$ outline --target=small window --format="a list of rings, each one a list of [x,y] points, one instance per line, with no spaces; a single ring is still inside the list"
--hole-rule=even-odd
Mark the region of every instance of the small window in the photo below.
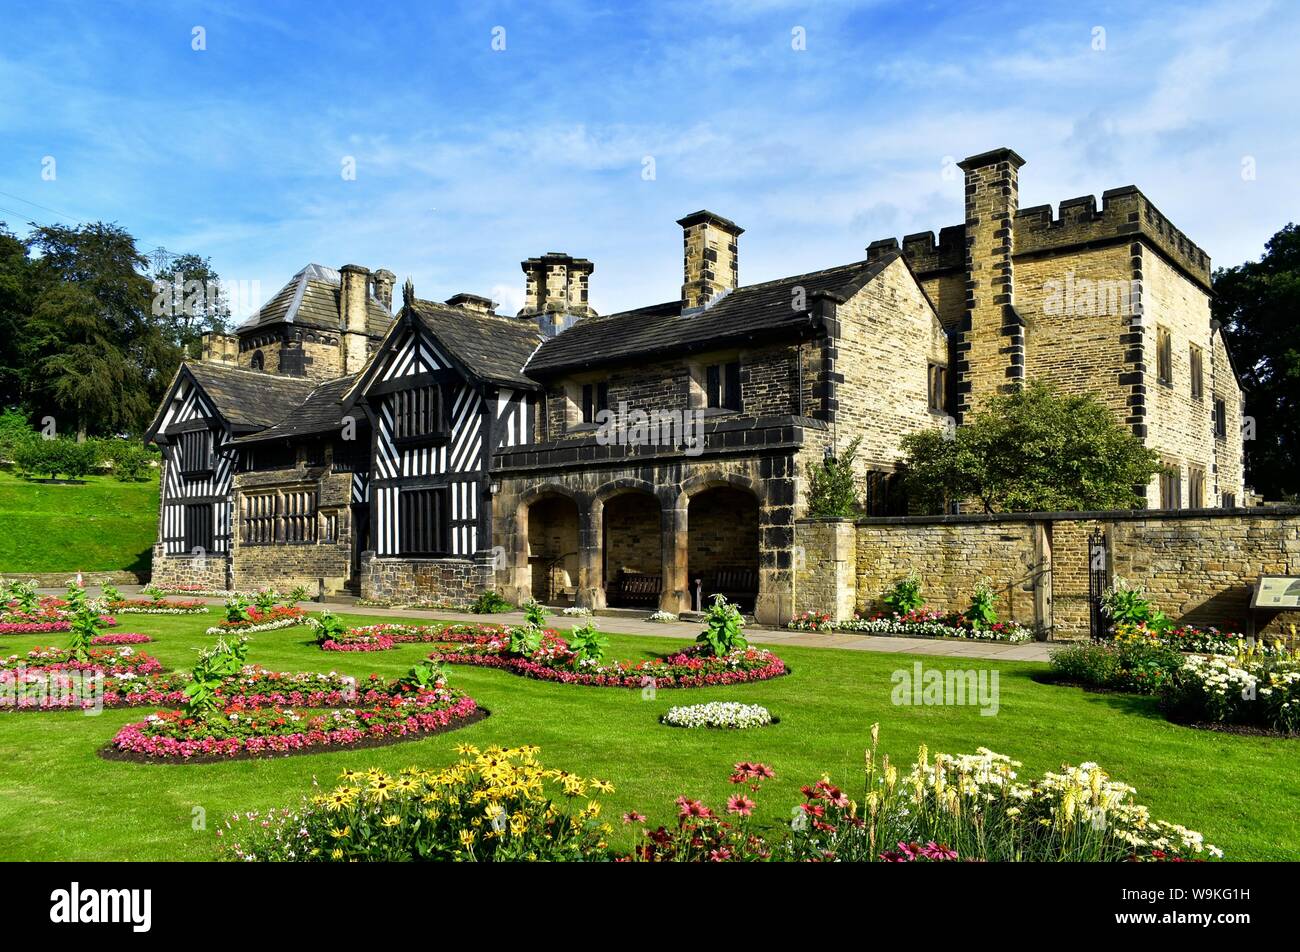
[[[329,512],[323,514],[321,525],[321,534],[320,541],[324,543],[334,543],[338,541],[338,512]]]
[[[1180,472],[1176,464],[1171,464],[1171,468],[1160,475],[1160,503],[1162,509],[1181,509],[1181,481]]]
[[[294,491],[280,494],[281,511],[280,515],[283,527],[284,543],[302,543],[315,541],[316,517],[315,493],[308,491]]]
[[[400,440],[415,440],[437,438],[445,435],[447,429],[441,390],[437,385],[397,391],[393,395],[394,438]]]
[[[197,430],[180,434],[179,441],[180,472],[185,475],[195,475],[209,473],[213,468],[211,458],[212,434],[209,430]]]
[[[948,368],[944,365],[931,363],[928,367],[928,380],[929,408],[934,411],[946,412],[948,408],[947,389],[947,380]]]
[[[741,407],[740,364],[738,360],[722,364],[707,365],[705,377],[706,406],[710,408],[719,408],[739,411]]]
[[[1172,385],[1172,344],[1169,330],[1162,327],[1157,327],[1157,376],[1159,384]]]
[[[1222,507],[1227,509],[1236,508],[1237,505],[1235,493],[1225,493],[1222,494]]]
[[[1226,405],[1225,401],[1221,398],[1216,397],[1213,402],[1213,430],[1215,439],[1226,440],[1227,434]]]
[[[1201,400],[1203,396],[1203,361],[1201,348],[1191,344],[1189,355],[1191,386],[1191,395],[1194,400]]]
[[[448,505],[449,493],[446,488],[406,489],[401,492],[399,498],[399,537],[401,554],[416,556],[436,556],[446,554],[449,549],[448,538]]]
[[[587,383],[582,385],[582,403],[581,407],[582,415],[581,419],[583,423],[598,423],[598,414],[609,410],[609,382],[603,382]]]
[[[1189,467],[1188,474],[1188,508],[1198,509],[1205,507],[1205,471],[1197,467]]]
[[[195,504],[184,506],[184,545],[186,554],[193,554],[197,550],[210,551],[213,547],[213,508],[211,504]]]

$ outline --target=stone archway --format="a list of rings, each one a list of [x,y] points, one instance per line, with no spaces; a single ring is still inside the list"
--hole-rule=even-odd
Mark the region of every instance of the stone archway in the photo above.
[[[572,605],[578,601],[581,558],[581,510],[576,496],[561,487],[544,484],[520,500],[516,516],[514,564],[514,599],[518,604],[531,599],[554,605]]]
[[[664,534],[661,502],[654,493],[638,488],[623,488],[599,498],[600,577],[603,581],[607,605],[611,607],[646,607],[652,610],[659,607],[664,586],[663,569]]]
[[[692,607],[704,608],[715,594],[722,594],[746,612],[754,613],[760,585],[761,510],[758,498],[752,490],[729,482],[700,489],[689,496],[687,512],[688,536],[686,543],[687,572]]]

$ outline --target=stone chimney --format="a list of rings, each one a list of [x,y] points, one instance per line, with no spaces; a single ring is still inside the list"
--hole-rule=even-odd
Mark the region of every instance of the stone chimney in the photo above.
[[[719,294],[735,289],[738,285],[738,239],[744,230],[733,222],[702,209],[677,221],[683,229],[684,259],[684,282],[682,286],[682,303],[685,311],[704,307]]]
[[[482,314],[494,314],[497,303],[486,297],[465,292],[461,292],[446,300],[447,305]]]
[[[388,313],[392,313],[393,292],[396,278],[395,274],[385,269],[380,269],[371,276],[374,296]]]
[[[528,259],[520,263],[526,277],[524,306],[517,316],[536,320],[544,335],[553,337],[583,317],[594,316],[596,312],[589,305],[589,281],[595,265],[587,259],[577,258],[558,252],[550,252],[540,257]]]
[[[201,335],[201,362],[212,363],[225,363],[233,366],[237,364],[239,348],[237,337],[213,332],[206,332]]]
[[[1018,206],[1018,171],[1025,161],[1008,147],[968,157],[958,164],[965,174],[965,264],[967,289],[965,328],[958,352],[956,379],[963,384],[958,395],[958,420],[983,406],[990,397],[1015,391],[1023,383],[1025,372],[1025,329],[1014,306],[1013,287],[1014,219]]]
[[[345,375],[359,372],[365,364],[368,353],[368,340],[367,336],[370,271],[358,265],[348,264],[341,267],[340,306],[343,327],[340,342],[342,354],[342,368]]]

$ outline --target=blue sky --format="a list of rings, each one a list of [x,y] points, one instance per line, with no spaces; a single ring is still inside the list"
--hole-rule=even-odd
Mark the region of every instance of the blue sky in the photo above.
[[[680,217],[703,206],[742,224],[741,281],[748,283],[857,260],[871,240],[958,223],[962,214],[961,182],[943,173],[946,162],[1005,144],[1022,154],[1021,204],[1030,206],[1135,183],[1220,265],[1258,256],[1267,237],[1296,216],[1300,188],[1300,3],[1260,0],[1200,3],[787,3],[780,0],[675,0],[638,7],[615,3],[73,3],[4,1],[0,45],[0,218],[21,232],[25,221],[115,220],[136,235],[141,246],[207,254],[225,279],[258,283],[267,297],[309,260],[336,267],[349,261],[413,277],[420,297],[441,299],[459,291],[490,294],[512,312],[522,301],[521,259],[556,249],[593,259],[592,300],[602,313],[676,298],[681,280]],[[192,50],[194,27],[205,29],[206,50]],[[55,157],[55,179],[41,177],[45,156]],[[347,156],[355,159],[356,179],[341,175]],[[504,28],[505,50],[492,49],[496,27]],[[806,36],[806,50],[793,49],[796,27]]]

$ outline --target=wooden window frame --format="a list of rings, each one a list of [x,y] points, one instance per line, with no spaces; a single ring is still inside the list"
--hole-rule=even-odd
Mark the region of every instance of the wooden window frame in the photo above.
[[[402,488],[398,500],[399,555],[414,558],[444,558],[450,556],[450,486]]]
[[[1171,471],[1160,473],[1160,495],[1161,509],[1177,510],[1182,508],[1182,488],[1181,469],[1176,465],[1171,465]]]
[[[1187,507],[1191,509],[1201,509],[1206,507],[1206,472],[1202,467],[1188,467],[1188,486]]]
[[[1203,350],[1196,345],[1189,345],[1190,391],[1192,399],[1199,401],[1203,400],[1204,394]]]
[[[449,438],[450,425],[447,401],[442,387],[436,383],[396,390],[392,392],[393,431],[394,443],[401,445],[425,445],[446,442]]]
[[[704,369],[705,408],[741,412],[743,408],[743,399],[740,378],[740,361],[738,359],[706,365]]]
[[[598,424],[597,415],[609,410],[609,381],[591,381],[580,384],[579,420],[580,424]]]
[[[206,553],[214,550],[215,532],[213,507],[212,503],[184,504],[182,524],[184,554],[191,554],[198,548]]]
[[[1172,351],[1172,336],[1168,328],[1157,326],[1156,333],[1156,346],[1157,382],[1166,386],[1172,386],[1173,382]]]
[[[948,365],[930,361],[927,367],[928,406],[931,411],[947,414],[948,410]]]
[[[1214,397],[1212,412],[1212,431],[1216,440],[1226,441],[1227,435],[1226,400],[1220,397]]]
[[[182,477],[191,478],[208,476],[214,472],[214,440],[212,431],[208,429],[191,429],[176,435],[176,458]]]

